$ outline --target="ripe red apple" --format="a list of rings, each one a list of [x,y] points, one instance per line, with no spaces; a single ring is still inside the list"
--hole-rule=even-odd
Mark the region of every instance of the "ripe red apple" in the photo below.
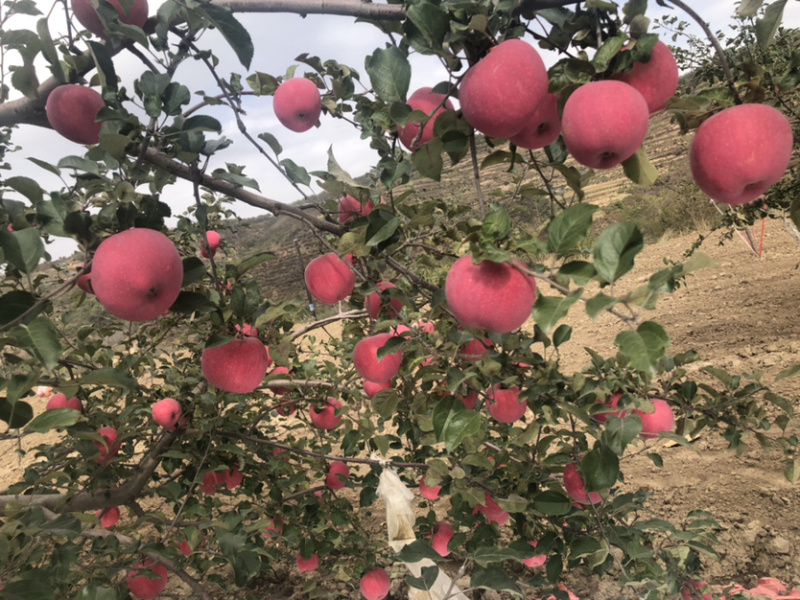
[[[240,471],[238,465],[233,465],[235,466],[227,471],[223,472],[224,478],[224,482],[228,490],[233,490],[241,484],[243,480],[243,475]]]
[[[214,257],[221,243],[221,235],[215,231],[208,231],[205,233],[208,249],[206,249],[206,245],[201,244],[200,252],[204,258],[208,258],[210,251],[210,256]]]
[[[425,481],[425,477],[424,474],[420,480],[419,487],[420,494],[425,498],[432,501],[439,499],[442,486],[440,485],[428,486]]]
[[[339,461],[335,461],[330,464],[325,481],[325,485],[332,490],[339,490],[346,487],[346,482],[350,474],[349,468],[347,464]]]
[[[535,555],[528,559],[523,560],[522,563],[530,568],[536,568],[542,566],[546,563],[547,559],[546,555]],[[535,541],[530,541],[528,542],[532,547],[536,548],[539,542]]]
[[[360,585],[360,590],[363,596],[368,600],[383,600],[389,593],[391,584],[390,577],[384,568],[377,568],[368,572],[361,578]]]
[[[152,412],[153,420],[159,425],[169,431],[174,431],[177,427],[183,413],[180,403],[176,400],[172,398],[165,398],[156,402],[152,407]]]
[[[83,406],[81,401],[78,397],[74,397],[67,399],[66,395],[62,393],[55,393],[49,400],[46,406],[46,410],[65,408],[76,410],[83,413]]]
[[[302,572],[313,572],[318,568],[319,564],[319,557],[317,553],[314,553],[308,560],[304,559],[299,553],[296,558],[296,565],[298,569]]]
[[[785,115],[775,108],[761,104],[746,104],[725,109],[708,119],[698,128],[690,149],[690,164],[693,177],[699,188],[713,200],[732,205],[739,205],[755,200],[781,179],[787,168],[792,154],[793,136],[791,124]]]
[[[102,123],[96,121],[97,113],[106,106],[101,95],[96,91],[90,88],[75,84],[65,84],[54,89],[47,98],[45,109],[48,121],[53,129],[62,136],[75,143],[87,145],[93,145],[98,143]]]
[[[209,384],[228,392],[244,394],[254,391],[262,382],[267,370],[267,354],[263,344],[257,338],[247,337],[240,339],[235,339],[219,346],[204,349],[201,360],[201,366],[203,374]]]
[[[616,417],[623,418],[625,415],[624,411],[619,411],[613,410],[594,414],[592,418],[596,421],[602,423],[606,423],[609,417]],[[612,409],[616,409],[623,394],[619,393],[608,398],[605,402],[605,406]],[[602,399],[598,397],[597,400],[598,403],[602,402]]]
[[[398,317],[403,307],[403,303],[400,299],[394,298],[389,299],[386,306],[382,301],[381,292],[390,289],[396,289],[396,285],[390,282],[382,281],[376,284],[378,290],[367,295],[364,301],[364,307],[371,319],[377,319],[381,311],[390,318],[394,318]]]
[[[481,339],[474,339],[462,345],[459,351],[459,354],[461,358],[470,362],[477,362],[484,356],[490,353],[495,343],[489,338],[483,338]]]
[[[507,138],[520,132],[530,120],[537,107],[546,94],[548,87],[548,76],[543,61],[533,47],[518,38],[501,42],[467,71],[459,87],[459,101],[465,118],[476,130],[490,137]]]
[[[100,37],[105,38],[105,28],[90,0],[71,0],[71,4],[74,15],[77,19],[87,30]],[[122,23],[136,26],[142,28],[148,17],[149,9],[147,0],[134,0],[130,9],[126,11],[118,0],[107,0],[116,10]]]
[[[429,142],[434,136],[434,124],[439,115],[447,110],[453,110],[453,105],[448,98],[445,102],[445,95],[433,93],[431,87],[424,87],[415,91],[408,99],[407,104],[414,110],[418,110],[427,114],[429,118],[422,121],[410,121],[398,129],[399,138],[402,144],[410,151],[414,151],[421,146]],[[421,128],[423,133],[420,135]]]
[[[351,269],[348,261],[340,259],[337,254],[332,252],[321,256],[311,261],[305,268],[304,277],[306,286],[313,297],[326,304],[334,304],[346,298],[353,290],[355,283],[355,275]]]
[[[525,413],[527,409],[527,402],[519,400],[520,392],[519,387],[515,386],[511,388],[504,388],[500,385],[493,385],[487,392],[488,399],[486,405],[487,409],[492,417],[499,423],[513,423],[520,419]]]
[[[445,557],[449,555],[448,545],[454,534],[452,527],[447,523],[443,521],[438,521],[435,526],[432,537],[432,544],[433,548],[440,556]]]
[[[322,105],[320,93],[315,83],[308,79],[301,77],[287,80],[280,85],[275,92],[273,106],[275,114],[282,125],[295,132],[305,132],[315,125],[320,117]]]
[[[258,329],[250,324],[244,324],[243,326],[237,325],[235,327],[236,331],[242,335],[247,337],[251,337],[258,338]],[[266,346],[264,350],[267,350]]]
[[[363,217],[369,215],[375,207],[374,202],[370,199],[364,204],[350,195],[345,195],[339,202],[338,211],[338,219],[341,225],[359,216]]]
[[[642,144],[646,136],[649,123],[649,109],[643,96],[629,84],[615,80],[605,80],[584,84],[572,93],[565,104],[562,116],[562,135],[568,151],[580,164],[597,169],[610,169],[632,156]]]
[[[510,516],[508,512],[504,510],[496,503],[487,491],[485,495],[484,503],[477,506],[474,511],[475,514],[480,513],[485,517],[488,523],[496,523],[500,526],[504,525],[509,520]]]
[[[365,395],[370,398],[374,397],[377,393],[383,390],[390,389],[394,386],[393,385],[392,380],[380,383],[365,380],[363,386]]]
[[[95,516],[100,519],[101,525],[102,527],[107,529],[112,527],[117,524],[121,515],[119,507],[112,507],[107,509],[101,509],[96,512]]]
[[[104,439],[104,443],[97,441],[95,443],[100,454],[96,462],[101,465],[105,465],[115,457],[121,447],[121,441],[117,441],[118,435],[114,427],[107,426],[100,429],[98,432]]]
[[[420,321],[417,327],[418,327],[419,331],[425,334],[429,335],[433,335],[435,332],[435,326],[432,322],[428,321]]]
[[[292,377],[289,368],[284,366],[277,366],[269,372],[269,376],[272,377],[279,375],[286,375],[281,379],[292,379]],[[269,387],[277,395],[283,395],[288,394],[292,391],[286,387]]]
[[[209,471],[203,475],[202,483],[198,487],[205,495],[213,495],[223,487],[226,483],[227,478],[225,472],[219,471]]]
[[[531,149],[543,148],[554,142],[559,136],[561,132],[561,117],[558,110],[557,94],[547,94],[542,100],[529,120],[521,131],[509,138],[511,142],[522,148]]]
[[[489,330],[498,333],[508,333],[518,328],[530,317],[536,294],[535,279],[524,274],[509,263],[497,263],[485,260],[476,266],[469,254],[457,260],[449,270],[445,284],[445,293],[448,304],[454,316],[463,326]]]
[[[401,349],[378,359],[378,351],[386,345],[387,341],[393,337],[389,332],[366,337],[355,345],[353,352],[353,360],[355,368],[365,380],[379,383],[389,381],[397,375],[402,362],[403,354]]]
[[[84,293],[93,295],[94,293],[91,282],[92,277],[91,273],[86,273],[80,276],[79,276],[76,282],[77,287],[83,291]]]
[[[650,399],[655,410],[649,411],[634,410],[630,413],[639,416],[642,422],[642,430],[639,436],[649,439],[658,437],[659,432],[665,431],[672,431],[675,425],[675,421],[673,412],[670,406],[665,399]]]
[[[112,314],[123,320],[142,322],[152,320],[160,316],[172,305],[179,295],[183,279],[183,266],[179,252],[170,239],[159,231],[143,228],[136,228],[120,232],[104,240],[95,252],[92,268],[92,286],[99,302]]]
[[[327,430],[332,430],[336,428],[341,421],[342,417],[335,414],[337,410],[343,406],[341,402],[336,398],[328,396],[326,400],[326,404],[322,409],[318,410],[315,406],[311,406],[309,410],[310,418],[314,426],[320,429]]]
[[[600,492],[586,492],[585,485],[582,477],[578,471],[576,463],[570,463],[565,468],[563,478],[564,486],[569,496],[575,502],[584,505],[593,505],[601,502],[602,498]]]
[[[128,573],[127,580],[128,586],[132,595],[143,600],[150,600],[155,598],[163,592],[166,586],[168,575],[166,567],[161,564],[156,564],[153,559],[145,559],[135,565],[133,569]]]
[[[473,410],[477,405],[479,401],[479,395],[477,391],[473,391],[464,396],[457,396],[468,410]]]
[[[635,62],[631,69],[619,75],[619,79],[629,84],[642,94],[648,106],[651,115],[664,109],[668,100],[674,96],[678,87],[679,72],[676,60],[671,50],[663,42],[658,41],[651,52],[650,59],[646,62]]]

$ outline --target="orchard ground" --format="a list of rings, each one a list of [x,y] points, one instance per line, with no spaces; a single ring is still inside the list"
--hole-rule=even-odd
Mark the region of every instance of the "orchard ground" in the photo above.
[[[800,587],[800,549],[795,542],[800,536],[800,498],[783,474],[784,458],[776,454],[770,457],[756,447],[739,458],[727,448],[725,440],[713,434],[694,444],[697,451],[653,441],[664,459],[664,469],[656,468],[643,451],[623,460],[627,484],[633,488],[644,487],[654,492],[649,504],[653,516],[680,522],[690,510],[709,510],[723,529],[718,532],[720,561],[706,560],[707,578],[714,583],[738,582],[751,588],[759,577],[772,576],[791,586]],[[688,368],[696,370],[711,363],[737,375],[762,370],[768,383],[784,368],[800,362],[800,325],[797,320],[797,290],[800,284],[800,248],[777,221],[767,221],[764,257],[759,260],[737,237],[720,247],[718,234],[710,237],[701,249],[715,261],[715,266],[696,272],[679,292],[661,297],[654,317],[667,328],[672,341],[671,354],[694,349],[702,359]],[[588,361],[585,345],[607,356],[614,354],[614,338],[620,329],[614,317],[605,313],[593,324],[577,304],[566,321],[574,327],[573,338],[561,348],[566,372],[581,369]],[[318,588],[359,597],[350,586],[312,574],[300,574],[289,556],[270,579],[252,582],[264,588],[266,600],[292,600],[306,597],[305,587],[314,578]],[[624,281],[630,286],[640,285],[663,264],[662,257],[678,259],[696,238],[696,233],[664,239],[648,246],[636,259],[636,273]],[[610,580],[602,583],[579,572],[572,572],[565,581],[582,600],[610,600],[620,593]],[[18,461],[13,441],[0,442],[0,453],[5,465],[0,475],[0,489],[18,480],[30,455]],[[376,518],[369,524],[373,536],[386,536],[382,503],[371,508]],[[789,377],[771,387],[776,393],[795,399],[798,379]],[[392,597],[399,598],[405,569],[401,563],[392,569]],[[45,441],[45,436],[33,435],[22,439],[23,449]],[[33,401],[36,412],[43,410],[46,400]],[[336,336],[339,323],[325,328]],[[51,432],[48,441],[52,441],[60,434]],[[482,597],[497,598],[492,591]],[[460,566],[453,562],[452,573]]]

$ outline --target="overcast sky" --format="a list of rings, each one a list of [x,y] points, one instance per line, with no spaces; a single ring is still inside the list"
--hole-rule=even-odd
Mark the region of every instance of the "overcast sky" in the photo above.
[[[294,58],[304,52],[318,56],[323,60],[332,59],[357,69],[368,87],[369,83],[364,66],[364,57],[385,44],[385,39],[372,25],[354,22],[352,17],[311,15],[305,17],[289,14],[242,14],[238,17],[251,33],[255,47],[255,57],[250,69],[281,76],[295,62]],[[291,158],[311,171],[326,169],[328,147],[332,147],[339,164],[355,176],[363,174],[376,162],[376,154],[352,126],[323,114],[320,127],[301,133],[294,133],[282,127],[273,114],[271,96],[247,99],[246,105],[248,130],[253,134],[269,132],[277,137],[284,149],[282,157]],[[34,177],[47,189],[59,188],[59,182],[26,160],[31,156],[54,163],[66,154],[83,154],[84,148],[63,139],[52,130],[22,125],[13,137],[22,150],[6,157],[12,168],[12,174]],[[222,153],[216,166],[223,166],[223,161],[247,166],[246,173],[258,180],[263,195],[280,201],[289,202],[298,199],[298,194],[239,134],[233,118],[223,110],[211,113],[222,122],[224,135],[235,140],[234,145]],[[435,57],[416,55],[411,57],[412,69],[411,90],[446,80],[446,72]],[[202,89],[209,94],[218,93],[200,62],[191,61],[179,69],[174,78],[194,90]],[[696,9],[715,31],[724,28],[737,3],[723,0],[706,0]],[[210,32],[202,41],[211,45],[221,60],[218,71],[222,76],[244,71],[217,32]],[[181,214],[192,201],[190,187],[181,185],[166,189],[163,199],[173,207],[173,215]],[[115,62],[117,72],[131,89],[131,79],[143,71],[141,63],[129,54],[123,54]],[[788,2],[784,17],[784,25],[794,27],[800,24],[800,2]],[[72,253],[74,246],[62,241],[48,247],[54,256]],[[235,209],[242,216],[255,216],[264,212],[238,202]],[[655,17],[671,12],[652,1],[648,16]],[[543,53],[546,62],[551,65],[559,57]],[[151,0],[151,15],[161,2]],[[302,74],[308,67],[300,64],[296,75]]]

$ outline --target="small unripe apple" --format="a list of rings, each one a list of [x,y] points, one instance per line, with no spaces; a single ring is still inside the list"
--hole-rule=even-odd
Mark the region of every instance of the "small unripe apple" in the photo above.
[[[174,431],[177,427],[183,414],[181,406],[179,402],[172,398],[165,398],[156,402],[152,407],[152,412],[153,420],[159,425],[169,431]]]
[[[367,295],[364,300],[364,307],[371,319],[377,319],[381,312],[390,318],[396,318],[400,313],[403,307],[402,300],[395,298],[390,298],[386,304],[383,303],[381,292],[390,289],[396,289],[396,285],[390,282],[382,281],[376,284],[378,290]]]
[[[99,37],[105,38],[105,28],[90,0],[71,0],[71,4],[74,15],[79,22],[88,30]],[[118,0],[107,0],[116,10],[122,23],[136,26],[140,28],[143,27],[148,17],[149,9],[147,0],[133,0],[132,4],[127,11]]]
[[[649,123],[649,109],[643,96],[629,84],[615,80],[605,80],[584,84],[572,93],[565,104],[562,116],[562,135],[568,151],[580,164],[597,169],[609,169],[620,164],[634,154],[645,140]]]
[[[119,507],[111,507],[107,509],[101,509],[96,512],[95,516],[100,519],[101,526],[106,529],[110,528],[117,524],[121,515]]]
[[[355,368],[365,380],[381,383],[393,379],[398,373],[403,357],[402,349],[378,359],[378,353],[393,336],[388,332],[367,337],[359,341],[355,346],[353,352],[353,360]]]
[[[558,110],[558,100],[556,94],[546,94],[525,126],[520,132],[509,138],[511,142],[522,148],[531,149],[543,148],[554,142],[559,136],[561,132],[561,117]]]
[[[370,214],[374,208],[374,202],[370,199],[364,204],[350,195],[346,195],[339,201],[338,212],[338,219],[341,225],[359,216],[364,217]]]
[[[690,163],[692,175],[699,188],[713,200],[732,205],[739,205],[755,200],[781,179],[787,168],[792,155],[793,143],[793,133],[791,123],[781,111],[763,104],[746,104],[725,109],[708,119],[698,128],[690,149]]]
[[[65,408],[76,410],[83,413],[83,406],[80,398],[74,397],[67,399],[66,395],[62,393],[56,393],[51,397],[46,406],[46,410]]]
[[[432,544],[433,548],[440,556],[445,557],[449,555],[448,544],[455,534],[452,528],[448,523],[443,521],[440,521],[436,523],[432,537]]]
[[[564,486],[568,494],[573,501],[579,504],[586,505],[593,505],[601,502],[602,498],[600,492],[586,492],[585,485],[582,477],[579,472],[575,463],[570,463],[565,468],[563,478]]]
[[[425,476],[423,475],[419,483],[419,490],[421,495],[425,498],[432,501],[439,499],[442,486],[440,485],[428,486],[425,481]]]
[[[320,429],[327,430],[333,430],[338,426],[342,418],[341,416],[336,416],[336,411],[344,405],[336,398],[328,396],[325,402],[325,406],[319,410],[314,406],[310,407],[309,412],[310,418],[314,426]]]
[[[484,503],[477,506],[474,511],[475,514],[480,513],[485,517],[488,523],[496,523],[500,526],[504,525],[510,518],[509,513],[500,507],[488,492],[485,492],[485,496]]]
[[[345,487],[350,474],[349,468],[347,464],[339,461],[333,461],[330,465],[325,481],[327,487],[332,490],[339,490]]]
[[[674,413],[666,400],[657,398],[651,400],[654,409],[646,411],[636,410],[631,411],[631,414],[638,415],[642,422],[642,429],[640,436],[648,439],[657,438],[660,432],[668,432],[673,430],[675,425]]]
[[[115,457],[121,447],[121,441],[117,441],[118,435],[116,429],[110,426],[105,426],[97,432],[104,438],[104,442],[95,441],[95,443],[100,454],[96,462],[101,465],[105,465]]]
[[[459,101],[465,118],[476,130],[490,137],[507,138],[518,133],[526,126],[548,89],[548,75],[542,59],[533,47],[518,38],[501,42],[466,72],[459,87]]]
[[[530,568],[535,568],[543,566],[547,560],[547,555],[535,555],[528,559],[522,560],[523,564]],[[535,541],[530,541],[528,542],[532,547],[536,548],[539,542]]]
[[[299,553],[296,558],[296,565],[298,569],[302,572],[313,572],[318,568],[319,564],[319,557],[317,553],[314,553],[308,560],[304,559]]]
[[[351,269],[348,261],[340,259],[337,254],[332,252],[321,256],[309,262],[304,271],[304,279],[308,290],[315,299],[327,304],[334,304],[348,297],[353,290],[355,283],[355,275]]]
[[[253,337],[246,337],[242,339],[235,339],[219,346],[204,349],[201,360],[201,366],[203,374],[209,384],[228,392],[244,394],[252,392],[262,383],[267,370],[267,354],[262,342]]]
[[[527,402],[519,400],[520,392],[519,387],[515,386],[511,388],[504,388],[500,385],[493,385],[487,392],[488,399],[486,404],[486,408],[495,421],[508,424],[513,423],[520,419],[525,413],[527,409]]]
[[[214,257],[221,243],[221,235],[215,231],[207,231],[205,234],[208,250],[205,244],[201,244],[200,252],[204,258],[208,258],[209,254]]]
[[[168,573],[166,567],[161,564],[156,564],[153,559],[147,559],[136,564],[132,570],[128,573],[127,580],[128,586],[132,595],[143,600],[151,600],[161,594],[165,589],[168,577]]]
[[[652,51],[650,58],[647,62],[635,62],[630,70],[619,75],[619,79],[629,84],[642,94],[648,106],[651,115],[664,109],[668,100],[676,94],[678,86],[679,71],[675,57],[667,45],[658,40]]]
[[[448,98],[445,102],[445,95],[433,93],[431,87],[424,87],[415,91],[408,99],[407,104],[414,110],[420,110],[430,117],[424,121],[424,126],[421,122],[409,121],[403,126],[398,128],[399,139],[406,148],[412,152],[430,141],[434,136],[434,124],[439,115],[446,110],[453,110],[453,105]],[[423,130],[420,136],[420,129]]]
[[[488,330],[498,333],[508,333],[520,327],[530,316],[536,296],[536,287],[535,280],[508,263],[498,263],[486,260],[476,265],[469,254],[457,260],[449,270],[445,284],[445,293],[448,305],[456,319],[462,326]]]
[[[280,85],[275,92],[273,106],[275,114],[282,125],[295,132],[305,132],[315,125],[320,117],[322,105],[320,92],[315,83],[306,78],[300,77],[287,80]]]
[[[96,91],[90,88],[75,84],[67,84],[56,87],[47,98],[45,109],[48,121],[53,129],[62,136],[75,143],[87,145],[93,145],[98,143],[102,123],[96,121],[97,113],[106,106],[101,95]]]
[[[383,390],[390,389],[394,386],[391,380],[381,383],[365,380],[363,386],[365,395],[370,398],[374,397],[377,393]]]
[[[136,228],[120,232],[104,240],[95,252],[92,267],[92,286],[99,302],[112,314],[120,319],[137,322],[150,321],[162,315],[176,300],[180,292],[183,280],[183,264],[178,250],[169,238],[159,231],[143,228]]]
[[[360,590],[363,596],[368,600],[383,600],[389,593],[391,585],[390,577],[384,568],[376,568],[367,573],[361,578],[360,585]]]

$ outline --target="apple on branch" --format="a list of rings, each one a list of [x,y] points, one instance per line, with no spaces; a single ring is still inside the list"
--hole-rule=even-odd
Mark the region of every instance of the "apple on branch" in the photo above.
[[[667,101],[677,93],[679,78],[679,71],[675,57],[669,47],[659,40],[655,45],[647,62],[635,62],[630,70],[617,75],[618,79],[630,85],[640,92],[647,103],[650,114],[654,114],[666,108]]]
[[[318,410],[314,405],[309,408],[309,414],[313,425],[319,429],[328,430],[332,430],[336,428],[341,421],[342,417],[336,415],[336,411],[342,408],[342,403],[336,398],[330,396],[326,398],[324,407]]]
[[[367,573],[361,578],[360,585],[360,591],[366,600],[382,600],[388,596],[391,585],[390,577],[384,568],[375,568]]]
[[[352,292],[355,285],[355,275],[350,267],[350,261],[341,259],[336,253],[331,252],[316,258],[307,264],[304,273],[304,278],[306,286],[313,297],[326,304],[334,304],[348,297]]]
[[[156,564],[153,559],[146,559],[136,564],[132,570],[128,573],[127,580],[128,586],[132,595],[142,600],[152,600],[161,594],[165,590],[168,577],[168,573],[166,567],[161,564]]]
[[[243,394],[252,392],[262,383],[268,369],[268,356],[264,345],[258,338],[246,336],[241,339],[235,339],[218,346],[204,348],[201,359],[201,368],[204,376],[211,385],[228,392]]]
[[[215,231],[207,231],[205,234],[206,244],[201,244],[200,252],[202,257],[207,258],[215,256],[217,251],[220,246],[222,239],[221,235]]]
[[[378,358],[378,353],[393,336],[389,333],[381,333],[361,339],[355,346],[353,352],[353,362],[356,369],[365,380],[377,383],[382,383],[393,379],[398,373],[403,357],[402,348]]]
[[[46,101],[45,110],[48,121],[53,129],[63,137],[78,144],[93,145],[98,143],[102,123],[97,120],[97,113],[106,106],[101,95],[91,88],[76,84],[66,84],[57,87],[51,92]]]
[[[63,408],[76,410],[83,413],[83,405],[81,401],[78,397],[72,397],[68,399],[64,393],[55,393],[49,400],[46,406],[46,410],[60,409]]]
[[[561,116],[558,109],[558,98],[556,94],[547,94],[542,100],[522,130],[508,139],[521,148],[530,149],[539,149],[548,146],[558,138],[561,132]]]
[[[430,87],[424,87],[415,91],[408,99],[407,103],[411,108],[425,113],[428,117],[423,122],[413,121],[408,121],[405,125],[398,128],[398,135],[401,142],[408,150],[413,152],[430,141],[434,136],[434,124],[439,115],[448,110],[453,110],[453,103],[442,94],[434,93]]]
[[[346,195],[339,200],[338,211],[338,219],[341,225],[359,216],[363,217],[367,216],[371,213],[375,206],[374,202],[370,199],[365,204],[350,195]]]
[[[283,82],[275,91],[273,103],[274,112],[279,121],[287,128],[295,132],[304,132],[312,128],[317,122],[321,113],[322,104],[319,90],[314,82],[307,78],[297,77]]]
[[[390,282],[385,281],[381,281],[376,284],[377,290],[367,295],[364,300],[364,308],[372,319],[377,319],[382,312],[390,318],[397,318],[403,307],[403,302],[397,298],[390,298],[385,304],[383,301],[382,292],[391,289],[396,289],[396,285]]]
[[[149,12],[148,0],[133,0],[132,2],[123,0],[124,5],[118,0],[106,0],[117,12],[120,22],[142,28],[147,20]],[[106,30],[91,0],[71,0],[72,11],[77,20],[88,30],[99,37],[106,39]]]

